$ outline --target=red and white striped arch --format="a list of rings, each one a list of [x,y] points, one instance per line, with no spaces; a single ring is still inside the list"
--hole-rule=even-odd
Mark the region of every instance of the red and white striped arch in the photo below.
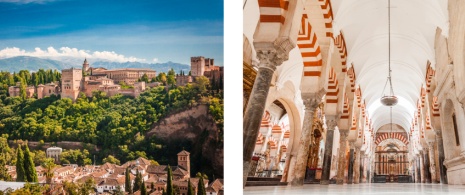
[[[433,97],[432,106],[431,104],[432,108],[432,113],[433,117],[439,117],[440,115],[439,108],[438,97]]]
[[[348,119],[349,117],[349,110],[350,112],[349,104],[349,100],[346,93],[344,93],[343,102],[343,109],[341,117],[341,119]]]
[[[331,67],[329,72],[328,81],[328,89],[326,95],[326,103],[333,103],[337,104],[338,103],[338,99],[339,91],[337,75],[333,67]]]
[[[343,35],[341,31],[340,34],[334,39],[334,43],[336,47],[337,47],[340,54],[341,61],[342,67],[342,72],[346,72],[347,70],[346,64],[347,62],[347,52],[345,40]]]
[[[309,21],[307,14],[303,14],[301,21],[301,27],[298,35],[297,44],[300,50],[304,65],[303,76],[320,76],[321,74],[322,63],[322,59],[320,47],[317,38],[316,34]]]
[[[285,11],[287,11],[289,4],[290,3],[286,0],[258,0],[258,2],[260,13],[260,22],[263,23],[277,23],[284,24],[285,20]]]
[[[433,70],[432,66],[431,68],[431,64],[428,60],[427,63],[426,76],[425,80],[426,86],[426,90],[429,94],[430,90],[432,79],[433,78],[435,74],[435,70]]]
[[[332,37],[333,35],[332,31],[333,33],[332,27],[333,17],[332,8],[330,0],[319,0],[320,6],[323,12],[324,21],[326,29],[326,37]]]
[[[406,145],[408,145],[409,142],[407,137],[405,137],[403,133],[377,133],[377,136],[375,141],[375,145],[377,145],[383,141],[387,139],[397,139],[401,141]]]

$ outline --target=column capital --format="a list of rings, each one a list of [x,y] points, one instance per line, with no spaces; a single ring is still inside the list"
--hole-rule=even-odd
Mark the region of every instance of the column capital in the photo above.
[[[342,140],[343,139],[345,141],[347,141],[349,132],[349,130],[339,130],[339,132]]]
[[[320,90],[319,92],[313,93],[302,93],[301,95],[303,103],[305,107],[305,111],[312,111],[312,112],[318,107],[322,100],[322,98],[325,92],[324,90]]]
[[[428,140],[427,145],[429,150],[430,148],[430,150],[433,149],[434,145],[436,141],[434,140]]]
[[[440,129],[436,129],[438,130],[434,130],[434,132],[436,136],[437,139],[441,139],[442,137],[442,133]]]
[[[355,142],[354,141],[350,141],[349,144],[350,149],[355,149]]]
[[[338,119],[339,121],[340,116],[331,115],[329,116],[325,116],[326,120],[327,130],[335,130],[335,128],[337,125]]]
[[[257,50],[256,53],[258,60],[260,61],[258,65],[259,68],[266,68],[271,70],[274,71],[276,70],[277,66],[281,65],[286,59],[287,61],[287,56],[279,52],[273,48],[265,48],[261,50]]]

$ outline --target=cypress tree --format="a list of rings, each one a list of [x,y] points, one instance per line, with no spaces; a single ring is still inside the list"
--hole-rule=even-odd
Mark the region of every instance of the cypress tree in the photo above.
[[[203,177],[200,177],[199,180],[197,191],[197,195],[206,195],[205,185],[204,184]]]
[[[131,189],[132,191],[130,176],[129,167],[126,168],[125,177],[125,191],[129,193],[130,194],[132,193]]]
[[[141,179],[142,181],[141,175],[137,169],[135,181],[134,183],[133,192],[135,192],[139,190],[140,190],[141,186]]]
[[[155,191],[154,182],[152,182],[151,185],[151,191],[149,192],[151,192]]]
[[[144,180],[142,178],[141,185],[141,193],[139,194],[143,195],[147,195],[147,191]]]
[[[172,173],[170,165],[168,165],[167,183],[167,195],[174,195],[174,191],[172,181]]]
[[[27,144],[26,142],[24,153],[24,167],[26,178],[28,182],[38,182],[38,178],[34,163]]]
[[[188,181],[188,188],[187,195],[195,195],[195,191],[194,191],[190,181],[190,178]]]
[[[17,176],[16,181],[18,182],[22,182],[26,181],[25,175],[24,164],[24,156],[23,152],[21,148],[21,144],[20,146],[19,144],[16,152],[17,152],[16,170]]]

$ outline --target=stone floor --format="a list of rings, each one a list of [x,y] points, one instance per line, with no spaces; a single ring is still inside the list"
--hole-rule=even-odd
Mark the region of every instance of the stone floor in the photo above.
[[[299,195],[317,194],[338,195],[348,194],[365,195],[377,195],[400,194],[398,195],[423,194],[435,195],[444,194],[457,194],[465,195],[465,185],[453,185],[431,184],[408,183],[404,184],[392,183],[387,183],[385,184],[355,184],[333,185],[335,184],[327,185],[320,185],[316,184],[312,185],[305,185],[302,187],[280,186],[269,186],[247,187],[244,190],[244,195],[256,195],[260,194],[273,195],[282,195],[286,194]]]

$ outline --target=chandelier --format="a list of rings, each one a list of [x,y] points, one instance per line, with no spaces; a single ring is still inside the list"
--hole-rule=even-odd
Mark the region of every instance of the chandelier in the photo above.
[[[390,0],[388,0],[388,43],[389,41],[388,48],[389,48],[388,55],[388,68],[389,68],[387,80],[383,90],[382,96],[380,100],[383,105],[387,106],[391,106],[391,107],[397,104],[398,103],[398,99],[394,94],[391,78],[391,71],[392,73],[391,66],[391,52],[390,33]],[[390,90],[389,95],[385,95],[384,93],[387,85],[389,82]]]

